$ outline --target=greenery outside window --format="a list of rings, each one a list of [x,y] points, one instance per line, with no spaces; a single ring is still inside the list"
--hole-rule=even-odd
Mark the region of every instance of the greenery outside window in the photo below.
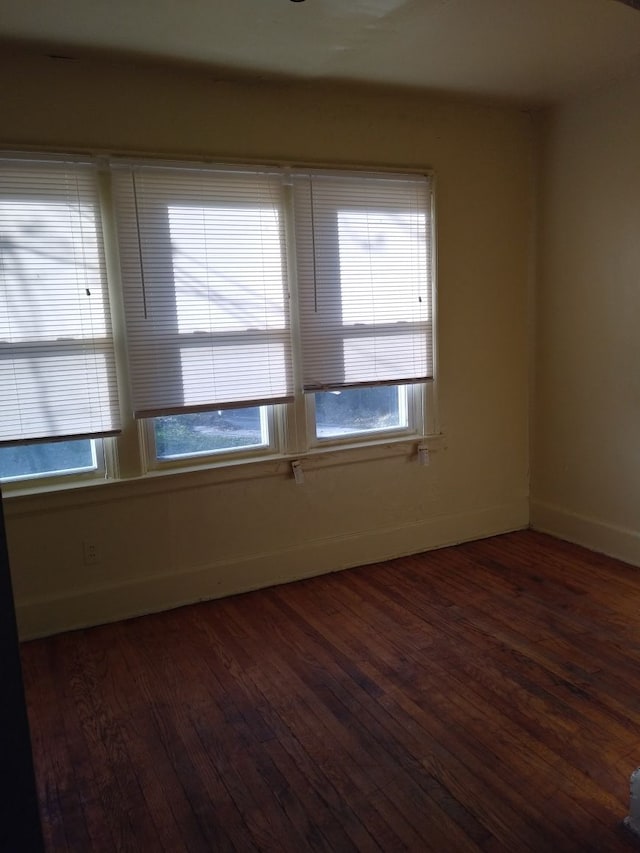
[[[210,456],[253,452],[268,449],[270,445],[268,415],[267,407],[249,407],[243,408],[163,416],[151,420],[156,461],[167,462],[202,456]]]
[[[318,444],[372,437],[381,434],[397,435],[406,432],[415,432],[421,421],[414,411],[414,396],[419,395],[419,390],[413,386],[397,385],[385,385],[320,392],[308,396],[311,410],[310,422],[314,424],[313,442]]]
[[[104,462],[102,441],[93,439],[77,439],[67,441],[45,442],[4,446],[0,447],[0,481],[7,482],[65,476],[98,475],[104,472]]]

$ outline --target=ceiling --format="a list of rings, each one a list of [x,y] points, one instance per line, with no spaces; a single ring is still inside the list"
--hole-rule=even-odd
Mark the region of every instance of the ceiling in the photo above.
[[[638,0],[397,0],[121,0],[0,0],[0,38],[4,45],[79,58],[96,51],[205,66],[226,76],[278,77],[375,83],[494,98],[505,98],[532,105],[557,101],[640,67],[640,14]]]

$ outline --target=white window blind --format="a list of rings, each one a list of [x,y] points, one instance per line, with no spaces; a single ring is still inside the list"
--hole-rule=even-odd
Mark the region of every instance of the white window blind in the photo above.
[[[275,170],[132,165],[113,168],[133,402],[137,418],[212,408],[227,408],[287,401],[293,398],[288,292],[285,257],[282,176]]]
[[[295,228],[304,389],[308,391],[363,385],[421,382],[433,376],[432,333],[432,236],[430,180],[424,176],[314,172],[294,174]]]
[[[119,412],[97,182],[94,168],[86,163],[1,159],[0,164],[0,443],[109,434],[119,430]]]

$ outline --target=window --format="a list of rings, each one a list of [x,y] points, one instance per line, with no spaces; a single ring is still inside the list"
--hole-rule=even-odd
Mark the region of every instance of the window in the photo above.
[[[0,161],[0,479],[104,474],[102,437],[119,434],[120,416],[116,376],[126,387],[124,416],[129,436],[136,421],[141,425],[143,468],[200,464],[230,459],[303,453],[307,450],[422,435],[427,381],[433,377],[432,238],[430,178],[421,175],[137,161],[11,157]],[[117,305],[119,350],[115,356],[109,304]],[[103,232],[106,226],[112,254],[105,259]],[[106,465],[116,459],[110,442]]]
[[[156,459],[162,461],[181,459],[196,456],[211,455],[240,451],[259,450],[269,447],[268,411],[266,407],[246,407],[248,408],[217,410],[191,414],[172,415],[153,418],[153,439]]]
[[[284,253],[281,178],[266,172],[138,167],[114,169],[119,236],[134,412],[136,418],[282,402],[293,399],[287,284]]]
[[[432,376],[432,336],[429,187],[426,179],[389,175],[361,175],[314,172],[294,176],[297,263],[300,310],[303,386],[306,392],[366,385],[371,386],[422,381]]]
[[[385,432],[392,432],[406,430],[413,424],[408,405],[408,394],[406,386],[377,386],[315,393],[312,397],[314,413],[312,420],[315,425],[315,438],[321,441]]]
[[[0,442],[3,446],[1,476],[11,477],[55,472],[95,469],[95,448],[89,437],[115,434],[119,428],[119,413],[97,181],[94,167],[90,163],[74,162],[4,160],[0,162]],[[27,449],[26,443],[45,442],[44,447]],[[46,440],[67,439],[56,448]],[[22,450],[10,451],[9,445],[21,444]]]
[[[425,177],[263,169],[134,164],[113,167],[135,417],[154,419],[150,445],[155,450],[151,464],[189,456],[273,449],[275,438],[264,412],[252,435],[222,429],[222,424],[249,422],[241,407],[254,411],[292,402],[296,395],[294,375],[298,375],[298,392],[308,395],[307,417],[312,421],[311,444],[380,434],[416,431],[412,386],[432,376],[430,188]]]
[[[421,391],[413,384],[433,376],[430,194],[428,180],[408,176],[318,172],[294,174],[294,208],[300,312],[303,386],[309,398],[308,412],[314,427],[310,441],[319,444],[373,436],[383,433],[417,432],[421,425],[419,416]]]
[[[0,447],[0,480],[4,482],[68,475],[81,475],[94,474],[104,469],[102,457],[102,444],[99,440],[83,439],[66,441],[52,442],[42,442]]]

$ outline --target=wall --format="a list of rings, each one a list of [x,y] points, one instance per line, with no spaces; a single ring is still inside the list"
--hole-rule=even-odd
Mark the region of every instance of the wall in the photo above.
[[[537,337],[532,520],[533,526],[640,565],[640,370],[640,335],[638,329],[640,304],[640,79],[638,75],[549,113],[544,120],[540,217],[540,283],[537,300]]]
[[[76,490],[10,498],[6,510],[18,616],[23,637],[104,621],[523,527],[528,524],[528,357],[527,304],[530,270],[531,198],[531,132],[529,116],[514,109],[427,98],[413,93],[286,84],[219,81],[196,70],[135,66],[103,61],[69,62],[5,55],[0,79],[12,80],[2,103],[2,146],[101,149],[226,157],[435,168],[437,177],[439,296],[439,417],[444,439],[427,468],[420,467],[410,446],[372,452],[366,462],[338,455],[310,464],[304,486],[296,486],[283,463],[241,468],[132,480]],[[102,554],[98,566],[83,566],[82,539],[94,538]]]

